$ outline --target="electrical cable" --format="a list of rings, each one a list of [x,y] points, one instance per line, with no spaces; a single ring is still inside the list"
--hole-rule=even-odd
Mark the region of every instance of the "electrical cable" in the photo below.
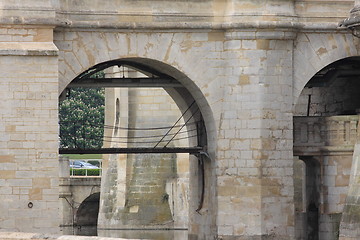
[[[176,125],[190,109],[195,103],[195,99],[186,110],[178,119],[174,124],[162,138],[154,147],[155,149],[158,145],[168,134]]]
[[[119,139],[129,139],[146,138],[154,138],[161,137],[164,135],[160,135],[144,136],[135,136],[121,137],[105,136],[104,134],[104,138]],[[193,130],[188,130],[180,132],[179,133],[179,134],[183,134],[191,132],[197,131],[197,129],[191,129]],[[168,136],[172,136],[176,134],[177,133],[170,133],[172,134],[168,134]]]
[[[197,108],[197,109],[188,120],[187,120],[183,126],[185,126],[191,119],[191,117],[192,119],[199,110],[199,108]],[[181,130],[183,127],[181,127],[178,131],[168,142],[164,147],[168,147],[167,146],[175,137]]]
[[[103,142],[116,143],[137,143],[135,144],[142,143],[156,143],[159,141],[117,141],[105,140],[104,141],[102,137],[94,137],[96,136],[92,137],[92,139],[96,139],[103,140]],[[194,135],[178,138],[174,138],[170,140],[179,140],[188,139],[199,136],[196,134]],[[168,142],[168,140],[163,140],[160,142]],[[86,138],[81,138],[84,140],[86,140]],[[68,136],[70,135],[66,135],[64,136]]]
[[[85,124],[80,121],[75,122],[65,121],[60,121],[59,124],[70,123],[73,125],[75,125],[75,123],[80,123],[82,124],[78,125],[79,127],[84,126],[99,127],[103,127],[107,129],[115,129],[115,128],[119,129],[132,131],[141,130],[158,130],[174,128],[181,127],[183,126],[183,124],[174,126],[156,127],[140,128],[132,128],[120,127],[109,125],[104,125],[94,124],[88,123],[90,124]],[[186,124],[188,125],[193,125],[197,123],[198,122],[193,122],[191,123]]]
[[[117,143],[126,143],[139,144],[152,143],[156,143],[159,141],[140,141],[142,142],[136,141],[130,141],[132,142],[125,141],[127,142],[121,141],[112,141],[104,140],[104,142]],[[197,135],[191,135],[193,136],[189,136],[180,138],[172,139],[173,140],[180,140],[189,139],[195,137],[197,137]],[[162,142],[166,142],[164,139]]]

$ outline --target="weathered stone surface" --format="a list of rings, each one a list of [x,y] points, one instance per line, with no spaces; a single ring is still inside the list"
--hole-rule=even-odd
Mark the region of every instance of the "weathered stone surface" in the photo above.
[[[359,55],[359,40],[344,29],[337,29],[338,22],[348,17],[348,11],[354,7],[353,1],[286,1],[280,0],[258,1],[242,0],[216,1],[130,1],[126,0],[98,1],[77,1],[39,0],[29,1],[0,1],[1,18],[0,39],[0,104],[1,108],[0,141],[0,227],[2,231],[58,232],[58,131],[57,114],[58,96],[75,77],[96,64],[116,59],[126,59],[165,73],[180,82],[184,89],[167,89],[182,112],[194,99],[199,107],[206,124],[208,159],[204,159],[205,179],[205,195],[201,211],[197,213],[201,192],[199,163],[196,156],[190,156],[189,170],[184,163],[177,165],[189,179],[189,239],[295,239],[293,175],[293,115],[302,115],[306,110],[306,93],[301,91],[312,76],[329,64],[341,59]],[[340,154],[322,158],[324,201],[320,207],[329,216],[323,216],[325,225],[321,226],[325,237],[327,226],[333,226],[337,219],[336,214],[340,212],[344,203],[349,179],[349,155],[342,160]],[[118,181],[116,186],[102,185],[110,193],[104,196],[104,215],[127,203],[123,195],[129,183],[120,168],[129,166],[125,159],[117,158],[109,161],[108,183]],[[344,108],[336,103],[350,94],[334,94],[340,90],[320,93],[318,89],[305,90],[312,93],[319,93],[314,99],[316,113],[334,114]],[[159,95],[145,96],[147,102],[157,105],[157,101],[168,101]],[[140,201],[128,206],[131,214],[141,211]],[[161,196],[173,181],[158,184]],[[137,112],[148,118],[149,104],[141,104],[144,110]],[[155,108],[159,118],[168,113],[168,109]],[[331,138],[333,150],[338,151],[339,138]],[[144,170],[145,166],[135,164],[134,176]],[[165,205],[164,219],[169,219],[170,207]],[[349,86],[342,85],[338,88],[349,90]],[[330,100],[325,105],[321,104],[322,99]],[[187,185],[186,180],[175,183]],[[34,207],[30,209],[27,205],[31,201]],[[147,190],[140,188],[139,193]]]

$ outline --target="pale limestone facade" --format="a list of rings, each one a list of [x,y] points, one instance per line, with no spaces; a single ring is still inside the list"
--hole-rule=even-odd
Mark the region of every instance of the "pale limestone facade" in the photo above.
[[[75,77],[96,64],[116,59],[125,59],[145,65],[167,74],[181,83],[186,90],[168,91],[182,112],[195,99],[205,121],[207,133],[207,151],[210,158],[205,160],[206,180],[205,202],[201,214],[196,213],[199,189],[193,180],[198,172],[196,156],[190,156],[189,213],[189,239],[295,239],[295,231],[293,137],[293,117],[296,105],[307,82],[321,69],[338,60],[359,55],[359,40],[346,29],[338,27],[338,23],[348,17],[348,11],[354,7],[354,1],[288,0],[172,1],[134,1],[120,0],[83,2],[79,1],[47,0],[15,1],[0,1],[1,15],[0,44],[1,92],[0,185],[0,231],[58,232],[58,137],[57,112],[58,96]],[[343,239],[356,239],[356,234],[345,234]]]

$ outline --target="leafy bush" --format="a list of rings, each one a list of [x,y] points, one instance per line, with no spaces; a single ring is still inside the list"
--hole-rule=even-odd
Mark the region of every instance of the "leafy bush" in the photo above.
[[[100,167],[100,162],[97,160],[88,160],[87,162],[95,166]]]
[[[86,172],[87,172],[87,176],[100,176],[100,173],[101,169],[77,169],[74,168],[70,169],[70,175],[77,176],[86,176]]]

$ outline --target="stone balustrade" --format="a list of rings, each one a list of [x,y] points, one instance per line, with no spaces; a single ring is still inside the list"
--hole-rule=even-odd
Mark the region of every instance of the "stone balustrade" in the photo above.
[[[324,152],[335,151],[352,151],[357,137],[357,128],[359,120],[359,116],[355,115],[343,116],[319,117],[294,117],[294,155],[318,155]]]

